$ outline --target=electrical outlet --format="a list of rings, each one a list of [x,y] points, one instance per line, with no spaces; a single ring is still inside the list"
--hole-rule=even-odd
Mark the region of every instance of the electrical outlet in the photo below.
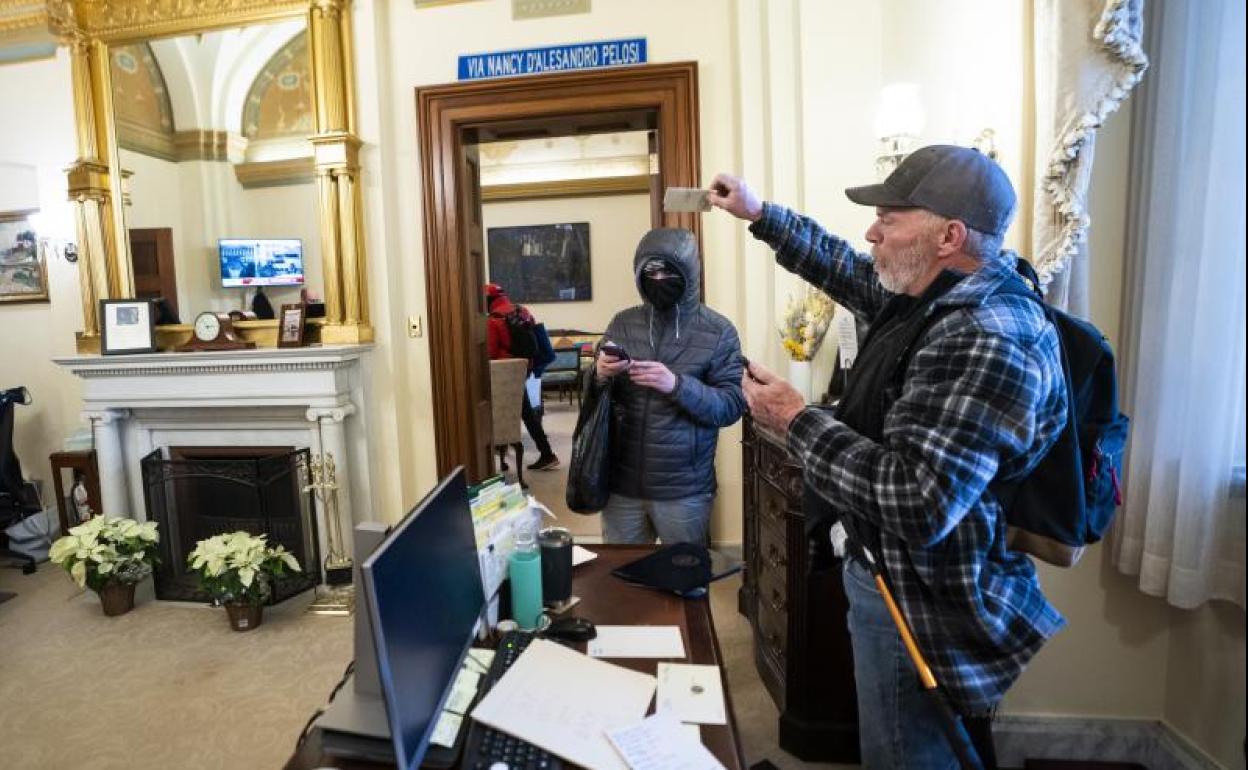
[[[422,318],[418,315],[409,316],[408,323],[408,336],[414,338],[419,338],[423,336]]]

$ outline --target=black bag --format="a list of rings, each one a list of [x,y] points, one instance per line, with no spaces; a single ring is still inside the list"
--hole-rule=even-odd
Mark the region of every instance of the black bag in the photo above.
[[[1039,290],[1017,285],[1002,291],[1029,296],[1039,301],[1058,333],[1069,400],[1067,422],[1053,447],[1025,479],[993,482],[991,488],[1006,510],[1009,546],[1059,566],[1071,566],[1079,560],[1086,545],[1101,541],[1121,503],[1120,474],[1130,419],[1119,410],[1117,377],[1113,352],[1106,337],[1094,325],[1048,305]],[[1031,265],[1020,258],[1018,272],[1035,288],[1040,283]]]
[[[1008,547],[1034,556],[1057,566],[1070,567],[1078,561],[1086,545],[1101,541],[1122,501],[1119,478],[1130,418],[1119,411],[1117,379],[1112,348],[1103,334],[1093,325],[1053,307],[1043,300],[1036,272],[1026,260],[1018,258],[1019,279],[1007,281],[996,292],[1028,297],[1038,302],[1058,333],[1063,369],[1070,400],[1067,421],[1054,445],[1025,478],[993,481],[989,487],[1006,512]],[[902,358],[898,376],[904,372],[916,343],[924,336],[922,331],[913,340],[911,350]],[[926,329],[957,306],[930,315]]]
[[[512,356],[532,361],[539,354],[539,347],[534,322],[530,316],[517,308],[504,316],[510,337],[509,351]]]
[[[592,514],[600,512],[605,506],[610,494],[612,398],[609,387],[603,387],[586,399],[579,415],[573,436],[572,451],[566,491],[566,505],[574,512]]]

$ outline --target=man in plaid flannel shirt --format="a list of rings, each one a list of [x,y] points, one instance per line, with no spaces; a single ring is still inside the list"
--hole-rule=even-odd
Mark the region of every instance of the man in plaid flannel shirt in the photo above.
[[[872,255],[862,254],[809,219],[775,204],[762,202],[740,178],[719,174],[709,195],[712,204],[751,222],[750,233],[775,249],[780,264],[822,290],[872,325],[838,413],[808,407],[795,389],[763,367],[752,363],[743,384],[753,419],[787,437],[789,449],[804,465],[806,483],[850,525],[852,555],[865,545],[874,553],[930,667],[960,712],[986,765],[993,762],[989,715],[1041,645],[1065,624],[1044,597],[1029,557],[1007,550],[1005,514],[987,484],[1026,475],[1052,445],[1065,421],[1067,403],[1057,333],[1033,299],[993,291],[1015,276],[1015,256],[999,248],[1016,204],[1012,185],[998,165],[972,149],[934,145],[912,153],[882,184],[847,189],[851,201],[876,207],[877,219],[866,232]],[[930,700],[924,696],[872,577],[853,557],[846,560],[845,579],[855,663],[864,765],[871,768],[957,766]]]

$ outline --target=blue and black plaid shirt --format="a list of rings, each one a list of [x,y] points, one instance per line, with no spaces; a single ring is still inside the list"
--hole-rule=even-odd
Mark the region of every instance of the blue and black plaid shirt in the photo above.
[[[1055,440],[1066,419],[1066,399],[1057,334],[1034,300],[992,292],[1015,271],[1012,259],[971,273],[933,303],[961,308],[944,315],[924,333],[903,376],[884,394],[887,407],[880,443],[864,437],[825,410],[805,409],[790,424],[789,450],[803,462],[807,482],[842,513],[856,516],[879,529],[879,554],[892,589],[935,676],[963,713],[980,714],[994,707],[1042,644],[1066,623],[1044,597],[1029,557],[1006,549],[1006,525],[1002,509],[987,487],[994,478],[1014,479],[1030,471]],[[872,320],[891,295],[879,284],[870,258],[809,219],[780,206],[765,203],[763,215],[749,230],[776,251],[778,263],[820,288],[860,317]]]

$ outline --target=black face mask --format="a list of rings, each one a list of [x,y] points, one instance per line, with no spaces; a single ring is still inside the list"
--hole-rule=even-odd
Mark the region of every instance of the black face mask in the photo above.
[[[643,275],[641,279],[641,291],[656,309],[663,311],[668,310],[675,306],[685,292],[685,280],[679,276],[659,279],[647,277]]]

